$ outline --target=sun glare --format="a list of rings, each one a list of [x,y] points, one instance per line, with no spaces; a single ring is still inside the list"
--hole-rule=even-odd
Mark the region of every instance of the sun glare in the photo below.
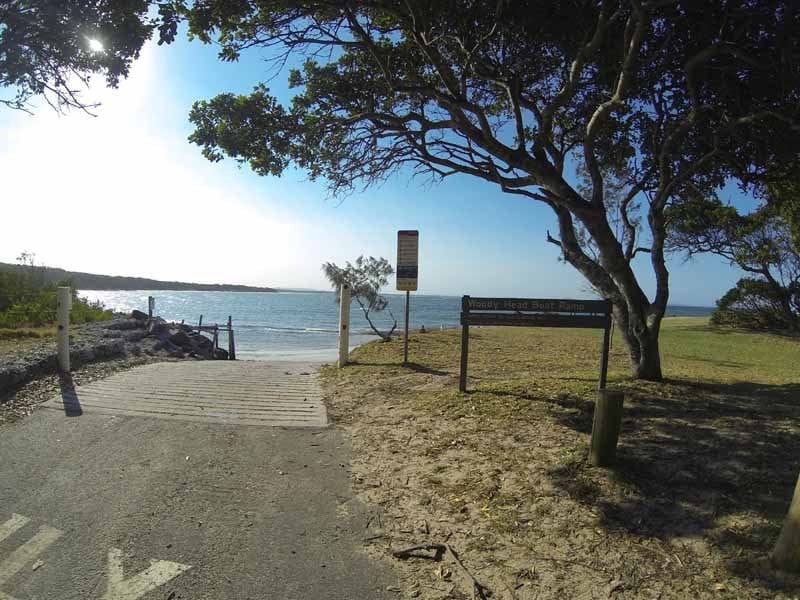
[[[89,49],[93,52],[97,53],[98,52],[102,52],[104,49],[102,42],[97,39],[93,38],[89,38],[88,41]]]

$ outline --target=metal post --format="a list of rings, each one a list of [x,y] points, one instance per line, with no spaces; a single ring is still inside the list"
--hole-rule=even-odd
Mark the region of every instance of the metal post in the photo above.
[[[347,364],[349,356],[349,331],[350,309],[351,301],[350,286],[346,283],[341,285],[340,292],[340,311],[339,334],[339,349],[338,366],[341,368]]]
[[[404,332],[405,330],[404,343],[404,358],[403,363],[404,365],[408,364],[408,355],[409,321],[410,297],[410,291],[406,291],[405,314],[405,325]]]
[[[58,362],[60,370],[64,372],[70,372],[69,326],[71,303],[71,289],[68,287],[59,287],[57,291],[57,346]]]

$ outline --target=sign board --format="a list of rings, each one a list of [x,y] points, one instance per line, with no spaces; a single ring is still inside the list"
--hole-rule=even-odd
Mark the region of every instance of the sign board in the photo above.
[[[397,249],[396,284],[396,289],[400,291],[416,291],[418,288],[418,262],[419,232],[416,230],[398,230]]]
[[[599,388],[604,390],[606,383],[609,352],[610,348],[611,306],[610,302],[603,300],[486,298],[463,296],[461,317],[462,337],[461,367],[459,388],[462,393],[466,390],[470,325],[481,326],[528,326],[583,328],[604,328]]]

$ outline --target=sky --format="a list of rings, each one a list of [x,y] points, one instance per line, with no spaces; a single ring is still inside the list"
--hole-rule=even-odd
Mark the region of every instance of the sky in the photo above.
[[[573,268],[560,261],[558,249],[545,241],[547,230],[557,230],[551,210],[531,200],[504,194],[491,184],[463,175],[435,184],[400,173],[381,186],[341,198],[330,198],[323,181],[311,182],[302,171],[289,170],[281,177],[261,177],[229,160],[213,164],[202,157],[199,148],[186,140],[192,129],[187,117],[192,102],[229,91],[245,93],[270,74],[260,55],[250,54],[237,63],[220,63],[214,47],[181,40],[168,47],[147,43],[128,78],[116,89],[105,89],[98,80],[83,96],[101,102],[93,117],[76,110],[60,116],[44,105],[36,107],[33,115],[0,107],[0,262],[13,262],[22,251],[35,253],[37,263],[75,271],[207,283],[235,283],[290,288],[328,289],[319,265],[326,261],[341,263],[361,255],[384,256],[395,263],[397,229],[420,230],[419,294],[533,297],[591,297],[587,283]],[[710,306],[743,275],[724,261],[707,256],[688,262],[678,256],[670,258],[671,304]],[[653,280],[646,254],[635,265],[643,286],[652,298]],[[289,99],[285,72],[268,82],[274,94]]]

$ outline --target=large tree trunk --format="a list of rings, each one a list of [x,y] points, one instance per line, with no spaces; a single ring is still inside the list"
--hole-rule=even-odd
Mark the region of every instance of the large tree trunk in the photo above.
[[[778,539],[773,550],[771,557],[774,566],[779,569],[794,572],[800,572],[800,477],[796,484],[794,493],[790,507]]]
[[[660,355],[658,336],[648,329],[647,333],[642,334],[626,339],[629,348],[631,368],[631,373],[634,378],[648,380],[657,381],[662,379]]]
[[[638,319],[630,314],[626,304],[614,304],[614,318],[619,332],[629,350],[631,374],[634,378],[656,381],[662,379],[659,344],[660,316],[650,319],[649,324],[646,319]],[[643,307],[635,314],[646,314],[647,307]]]
[[[591,259],[582,249],[576,235],[571,215],[566,211],[554,208],[559,220],[560,244],[565,260],[582,273],[600,295],[612,302],[615,320],[622,337],[629,349],[632,376],[638,379],[661,380],[662,376],[658,338],[668,295],[668,273],[663,263],[663,253],[659,252],[653,260],[658,283],[657,303],[651,304],[639,285],[628,259],[622,253],[621,247],[608,226],[605,217],[582,220],[594,239],[600,255],[599,262]]]

